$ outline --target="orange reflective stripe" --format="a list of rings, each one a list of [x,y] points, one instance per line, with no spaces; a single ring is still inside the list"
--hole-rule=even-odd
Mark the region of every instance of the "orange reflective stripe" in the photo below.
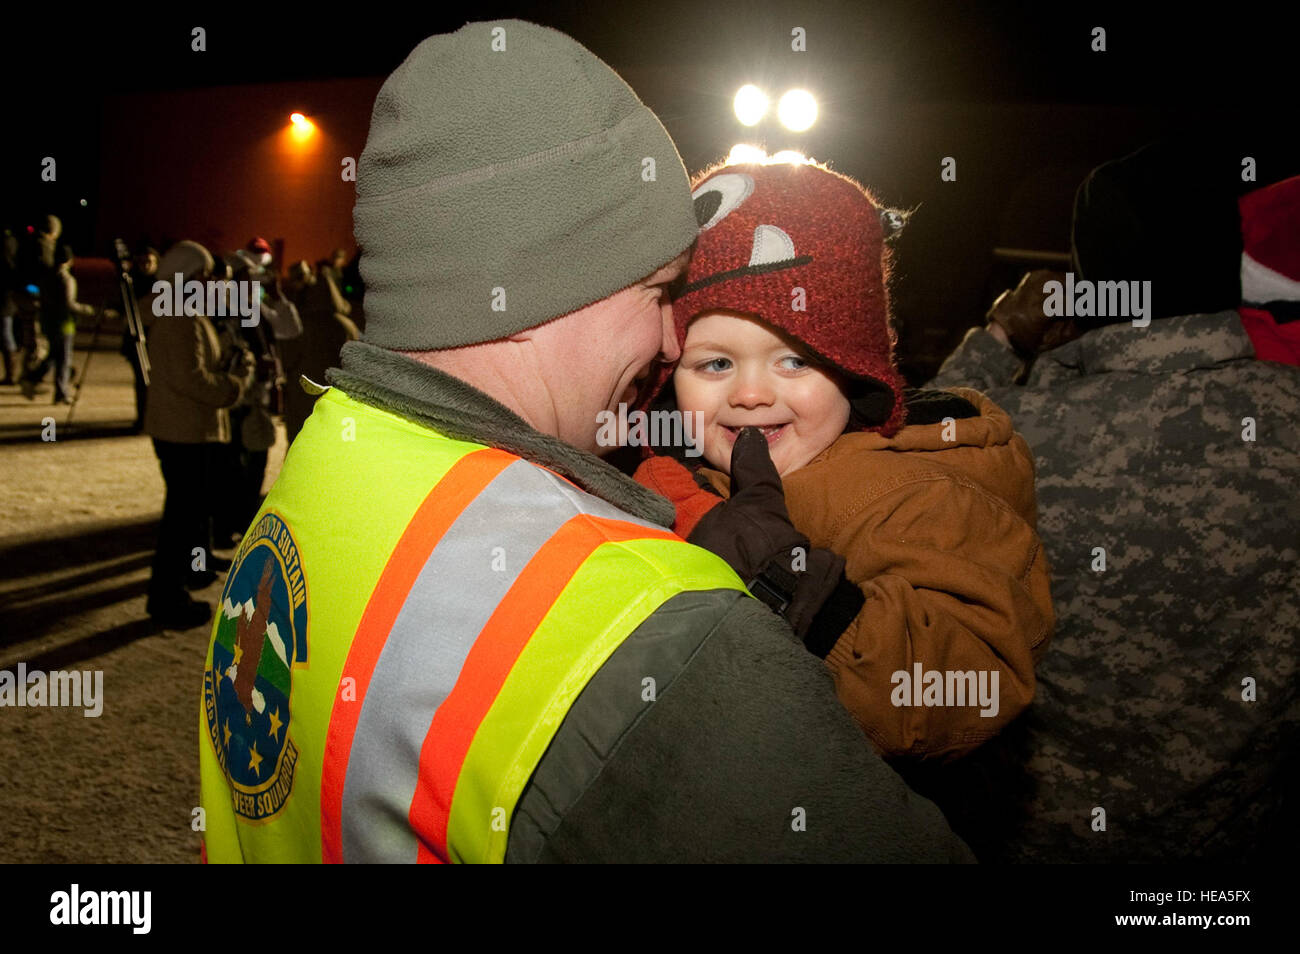
[[[608,542],[651,538],[678,540],[675,534],[627,522],[580,513],[563,525],[522,570],[504,599],[499,603],[468,654],[453,690],[436,712],[421,750],[419,780],[408,817],[419,837],[418,861],[425,863],[450,860],[447,847],[448,817],[464,760],[478,728],[529,640],[580,566],[598,546]]]
[[[455,463],[422,502],[390,556],[368,602],[351,645],[340,683],[349,678],[354,680],[355,700],[343,705],[337,695],[331,711],[321,776],[322,860],[328,863],[342,862],[341,827],[343,792],[350,751],[371,676],[386,640],[414,582],[437,543],[462,512],[500,472],[518,458],[494,447],[470,452]]]

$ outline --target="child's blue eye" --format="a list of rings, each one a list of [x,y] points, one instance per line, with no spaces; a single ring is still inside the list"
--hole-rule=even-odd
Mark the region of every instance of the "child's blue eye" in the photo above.
[[[787,365],[787,368],[791,370],[799,370],[807,366],[806,362],[801,358],[795,355],[787,355],[780,360],[783,362],[794,362],[794,365]]]
[[[717,372],[726,371],[725,365],[729,364],[729,359],[725,358],[714,358],[697,365],[697,369],[706,371]],[[725,366],[717,366],[720,364]]]

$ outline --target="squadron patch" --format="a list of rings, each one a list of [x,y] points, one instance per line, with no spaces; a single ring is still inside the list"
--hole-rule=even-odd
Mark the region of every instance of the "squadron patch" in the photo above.
[[[298,752],[289,731],[293,669],[307,665],[307,612],[306,583],[291,530],[279,515],[268,511],[245,537],[230,571],[218,613],[210,667],[205,674],[204,703],[208,729],[217,759],[231,784],[235,813],[251,821],[268,821],[282,809],[292,792]]]

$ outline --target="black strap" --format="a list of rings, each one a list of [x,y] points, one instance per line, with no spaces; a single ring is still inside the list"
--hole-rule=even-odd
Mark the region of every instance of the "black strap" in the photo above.
[[[798,584],[797,576],[780,565],[777,558],[772,558],[747,585],[747,590],[779,614],[784,614]]]

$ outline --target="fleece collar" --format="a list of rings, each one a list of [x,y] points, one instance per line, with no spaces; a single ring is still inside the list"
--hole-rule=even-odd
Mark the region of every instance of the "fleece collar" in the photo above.
[[[563,475],[585,490],[632,515],[671,528],[675,514],[673,504],[594,455],[581,451],[556,437],[537,431],[507,407],[456,377],[394,351],[358,340],[344,344],[340,353],[342,367],[326,370],[327,381],[354,399],[399,416],[451,438],[496,447]]]

